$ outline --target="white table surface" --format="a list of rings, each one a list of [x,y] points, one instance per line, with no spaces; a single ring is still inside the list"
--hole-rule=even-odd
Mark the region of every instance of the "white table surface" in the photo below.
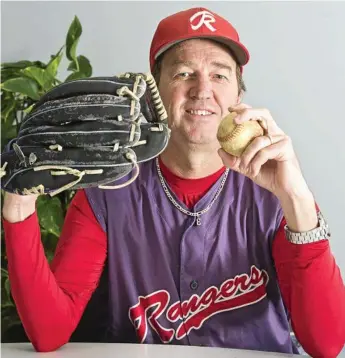
[[[265,352],[205,347],[166,345],[127,344],[116,344],[108,343],[104,344],[98,343],[69,343],[54,352],[42,353],[35,352],[31,344],[27,343],[3,343],[1,346],[1,358],[41,358],[45,357],[54,358],[144,358],[263,358],[304,357],[299,355]]]

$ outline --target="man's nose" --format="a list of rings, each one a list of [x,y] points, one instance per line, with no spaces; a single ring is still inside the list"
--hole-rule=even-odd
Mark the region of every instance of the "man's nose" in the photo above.
[[[193,84],[190,91],[190,97],[197,100],[203,100],[212,98],[213,94],[212,83],[208,76],[202,75],[203,76],[198,76],[193,83]]]

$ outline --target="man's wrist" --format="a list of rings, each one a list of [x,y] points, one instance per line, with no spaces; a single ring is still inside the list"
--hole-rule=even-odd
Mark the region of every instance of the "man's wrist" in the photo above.
[[[23,221],[33,214],[36,209],[36,205],[37,195],[24,196],[16,195],[18,194],[5,193],[4,200],[3,208],[2,210],[3,218],[10,223],[15,223]]]
[[[317,227],[311,230],[303,232],[292,232],[286,224],[284,228],[286,237],[289,242],[296,244],[301,244],[314,243],[322,240],[326,240],[330,238],[331,234],[328,225],[321,212],[317,212],[318,223]]]
[[[314,229],[318,226],[318,222],[317,211],[315,201],[311,191],[307,191],[303,193],[302,192],[298,195],[283,195],[278,198],[280,202],[287,225],[290,231],[295,232],[306,232]]]

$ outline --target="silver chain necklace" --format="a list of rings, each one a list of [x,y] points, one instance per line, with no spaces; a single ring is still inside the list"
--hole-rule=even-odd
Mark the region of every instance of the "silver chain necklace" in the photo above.
[[[201,224],[201,215],[205,213],[209,210],[216,200],[220,194],[223,188],[227,178],[229,171],[228,167],[225,172],[224,176],[218,189],[214,197],[208,206],[204,209],[200,211],[196,212],[191,212],[185,209],[180,205],[178,204],[171,194],[165,183],[165,181],[161,172],[158,157],[156,159],[156,164],[158,175],[164,191],[167,196],[174,206],[178,209],[183,213],[190,216],[195,217],[197,217],[196,223],[199,227]]]

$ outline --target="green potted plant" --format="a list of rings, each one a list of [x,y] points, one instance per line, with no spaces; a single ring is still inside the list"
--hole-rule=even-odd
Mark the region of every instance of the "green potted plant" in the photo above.
[[[22,60],[15,62],[1,64],[1,144],[2,150],[11,139],[15,138],[22,121],[42,95],[58,84],[75,79],[92,77],[92,67],[88,58],[82,55],[77,55],[77,48],[82,32],[82,26],[77,16],[75,16],[68,30],[65,42],[57,52],[51,56],[48,62]],[[69,204],[74,195],[74,191],[67,191],[53,197],[45,196],[40,196],[37,201],[37,210],[40,223],[42,240],[47,258],[50,262],[54,254],[55,249],[61,230],[65,214]],[[24,334],[11,293],[7,267],[7,261],[4,242],[4,234],[2,229],[1,278],[1,312],[2,342],[20,340]],[[60,81],[58,72],[64,55],[67,59],[69,75],[64,79]]]

